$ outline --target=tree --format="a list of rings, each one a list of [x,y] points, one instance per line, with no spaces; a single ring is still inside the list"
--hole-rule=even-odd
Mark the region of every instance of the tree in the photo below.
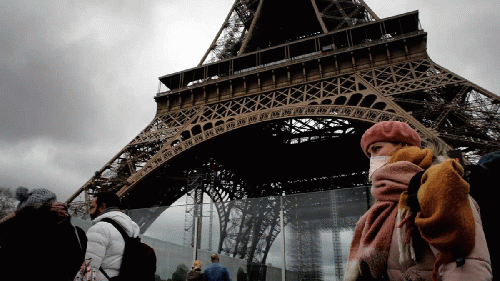
[[[10,188],[0,187],[0,219],[11,213],[15,211],[15,206],[16,199],[15,201],[13,193]]]

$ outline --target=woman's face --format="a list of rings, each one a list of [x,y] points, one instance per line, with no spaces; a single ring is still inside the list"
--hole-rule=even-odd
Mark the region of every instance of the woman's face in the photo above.
[[[382,156],[387,156],[395,150],[396,146],[397,145],[391,142],[377,142],[372,144],[368,147],[367,153],[371,156],[369,157]]]

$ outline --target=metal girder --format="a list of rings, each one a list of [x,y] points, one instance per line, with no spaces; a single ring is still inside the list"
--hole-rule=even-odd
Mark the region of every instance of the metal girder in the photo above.
[[[257,26],[261,11],[264,4],[264,0],[236,0],[220,29],[198,65],[202,65],[242,54],[246,52],[247,46]],[[314,12],[323,33],[333,31],[348,26],[352,26],[370,21],[379,20],[377,16],[363,0],[300,0],[300,2],[308,2]],[[289,5],[285,0],[282,5]],[[301,34],[307,36],[310,34]],[[292,40],[297,38],[289,38]]]
[[[426,59],[419,59],[362,71],[355,75],[344,75],[316,82],[312,82],[260,94],[173,112],[159,116],[137,137],[79,190],[87,186],[93,189],[111,186],[115,188],[132,184],[149,171],[194,145],[232,130],[256,123],[279,119],[304,116],[320,116],[363,120],[370,122],[389,119],[403,119],[395,110],[407,111],[410,116],[419,109],[420,113],[413,117],[428,127],[433,127],[432,113],[437,111],[447,100],[442,97],[446,95],[445,90],[451,90],[458,85],[469,85],[461,109],[455,111],[462,121],[466,114],[472,123],[455,124],[445,126],[440,129],[442,135],[468,147],[475,143],[490,142],[489,150],[498,147],[499,113],[499,98]],[[491,128],[478,135],[472,131],[470,126],[476,126],[477,133],[487,119]],[[136,172],[132,175],[128,166],[134,162]],[[127,162],[122,159],[142,159],[141,161]],[[468,135],[464,136],[460,128],[467,129]],[[482,146],[477,148],[479,154],[486,149]],[[432,138],[432,134],[423,139]]]

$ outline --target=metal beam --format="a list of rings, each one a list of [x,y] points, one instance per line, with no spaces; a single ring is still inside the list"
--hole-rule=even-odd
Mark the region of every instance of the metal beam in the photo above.
[[[323,33],[327,33],[328,31],[328,30],[322,18],[322,16],[319,10],[318,9],[316,2],[316,0],[310,0],[315,12],[317,18],[319,23],[320,23],[321,27],[323,31]]]
[[[225,28],[227,28],[229,20],[231,16],[234,11],[237,4],[239,0],[236,0],[230,10],[224,22],[218,32],[216,36],[212,42],[210,46],[202,58],[198,65],[199,66],[201,66],[206,59],[209,54],[214,48],[216,45],[217,41],[219,38],[222,32]]]
[[[252,36],[253,31],[262,11],[262,7],[264,0],[260,0],[259,4],[252,20],[252,21],[251,25],[249,29],[246,33],[245,38],[238,52],[238,56],[241,56],[244,52],[248,43]]]

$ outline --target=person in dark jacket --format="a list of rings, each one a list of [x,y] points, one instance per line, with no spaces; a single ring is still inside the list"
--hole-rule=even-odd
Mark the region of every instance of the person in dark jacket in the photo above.
[[[0,222],[0,270],[2,274],[2,280],[42,280],[46,279],[62,281],[73,280],[80,266],[83,262],[86,244],[86,236],[83,230],[71,224],[67,207],[63,202],[58,202],[55,194],[46,189],[34,189],[30,192],[27,188],[20,187],[16,191],[16,198],[20,201],[15,212]]]
[[[203,276],[203,280],[206,281],[229,281],[231,280],[229,274],[229,272],[227,268],[219,263],[220,261],[219,255],[215,253],[210,256],[211,258],[212,264],[205,269]]]
[[[188,273],[186,281],[202,281],[203,279],[202,266],[202,262],[199,260],[195,260],[192,265],[192,268],[190,272]]]
[[[500,170],[500,150],[483,155],[476,164],[467,165],[465,168],[465,179],[470,183],[470,194],[477,202],[479,206],[482,223],[483,228],[488,246],[491,249],[498,249],[498,241],[495,239],[500,235],[496,223],[496,210],[497,199],[489,189],[497,181]],[[497,251],[491,250],[490,255],[491,263],[493,267],[497,266],[498,260],[499,260]]]

